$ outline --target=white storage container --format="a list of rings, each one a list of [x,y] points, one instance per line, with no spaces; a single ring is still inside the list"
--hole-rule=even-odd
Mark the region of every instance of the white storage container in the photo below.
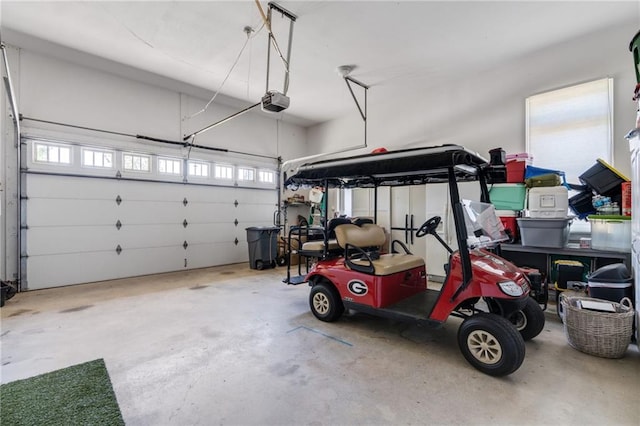
[[[592,215],[588,216],[591,225],[591,248],[599,250],[630,251],[631,245],[631,217],[627,216]]]
[[[534,218],[563,218],[567,217],[568,209],[568,191],[566,187],[562,186],[553,186],[551,187],[538,187],[530,188],[528,192],[528,205],[529,217]]]

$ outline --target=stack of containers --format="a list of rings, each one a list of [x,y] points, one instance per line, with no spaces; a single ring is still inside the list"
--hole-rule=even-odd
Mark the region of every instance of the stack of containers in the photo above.
[[[613,208],[605,209],[598,209],[598,214],[588,216],[591,227],[592,248],[600,250],[630,251],[631,245],[631,227],[630,206],[626,205],[630,202],[630,184],[629,179],[603,160],[598,158],[596,164],[579,176],[580,181],[588,187],[593,192],[611,199]],[[619,209],[622,204],[622,211]]]
[[[517,223],[517,219],[521,216],[521,212],[524,208],[526,196],[526,188],[524,184],[524,179],[526,166],[531,164],[532,157],[526,153],[506,154],[506,183],[502,184],[494,184],[490,189],[490,198],[505,229],[510,238],[510,242],[515,242],[519,240],[519,235]]]
[[[562,248],[568,243],[569,229],[571,218],[567,216],[568,212],[568,191],[566,187],[560,184],[560,172],[544,169],[529,167],[525,174],[529,173],[527,181],[530,187],[527,192],[527,217],[519,218],[518,223],[523,246]]]

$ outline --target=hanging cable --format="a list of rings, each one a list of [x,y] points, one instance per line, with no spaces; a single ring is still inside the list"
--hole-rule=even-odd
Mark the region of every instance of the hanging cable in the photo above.
[[[195,117],[202,113],[204,113],[213,102],[221,91],[228,79],[238,63],[246,47],[251,39],[256,36],[261,31],[264,26],[264,22],[263,24],[255,33],[252,38],[251,33],[255,31],[249,26],[245,26],[244,30],[247,35],[247,38],[244,43],[242,47],[230,69],[218,88],[212,97],[205,106],[204,108],[197,112],[186,118],[190,119]]]

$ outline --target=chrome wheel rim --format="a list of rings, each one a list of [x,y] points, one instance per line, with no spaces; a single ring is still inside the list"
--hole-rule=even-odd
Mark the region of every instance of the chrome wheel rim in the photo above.
[[[470,352],[474,358],[483,363],[491,365],[499,362],[502,357],[502,349],[500,344],[496,338],[490,333],[484,330],[474,330],[467,338],[467,345]]]
[[[316,293],[313,297],[313,305],[315,310],[318,314],[325,315],[329,310],[329,301],[326,295],[322,293]]]

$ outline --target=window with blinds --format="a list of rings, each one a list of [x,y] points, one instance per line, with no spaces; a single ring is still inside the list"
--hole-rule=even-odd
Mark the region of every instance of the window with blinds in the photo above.
[[[568,182],[579,183],[578,176],[591,167],[599,157],[611,164],[613,155],[613,79],[605,78],[532,96],[526,99],[526,151],[533,156],[533,164],[538,167],[564,171]]]

